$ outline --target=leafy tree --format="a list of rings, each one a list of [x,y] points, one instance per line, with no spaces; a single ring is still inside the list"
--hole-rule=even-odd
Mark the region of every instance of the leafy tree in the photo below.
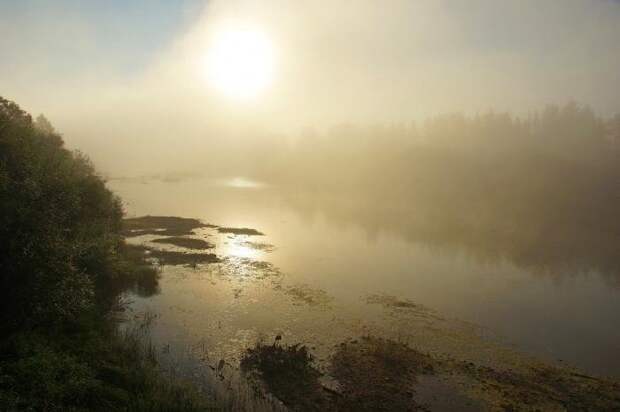
[[[120,234],[122,214],[121,203],[106,187],[88,159],[80,153],[73,153],[64,148],[62,140],[45,117],[39,116],[36,122],[13,102],[0,98],[0,330],[4,335],[26,323],[31,326],[55,323],[74,322],[94,308],[96,284],[110,275],[122,241]]]
[[[0,410],[64,411],[155,410],[177,411],[206,410],[205,402],[183,385],[164,381],[153,362],[152,349],[133,336],[119,336],[108,315],[123,288],[146,284],[156,291],[157,271],[146,262],[143,252],[129,248],[121,236],[122,210],[120,200],[105,185],[85,155],[65,149],[62,139],[43,115],[35,121],[14,103],[0,97]]]
[[[56,133],[54,128],[49,120],[42,114],[40,114],[36,119],[35,123],[35,127],[39,130],[50,135],[54,134]]]

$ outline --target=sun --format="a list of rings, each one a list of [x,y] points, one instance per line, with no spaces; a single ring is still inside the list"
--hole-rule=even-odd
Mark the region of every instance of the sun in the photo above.
[[[264,32],[256,28],[238,27],[222,28],[213,35],[206,56],[206,64],[207,78],[211,86],[227,97],[242,100],[255,98],[269,86],[273,78],[274,64],[274,52],[272,43]]]

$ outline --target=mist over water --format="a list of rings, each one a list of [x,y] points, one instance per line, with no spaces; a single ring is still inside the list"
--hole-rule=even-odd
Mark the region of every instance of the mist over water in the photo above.
[[[92,5],[63,16],[63,9],[49,5],[33,8],[6,5],[2,26],[19,38],[33,39],[18,45],[7,38],[1,43],[7,63],[0,66],[2,94],[18,101],[27,111],[47,114],[70,147],[86,151],[104,173],[115,176],[179,172],[203,172],[220,175],[218,158],[248,146],[256,148],[273,141],[290,143],[346,122],[360,126],[423,123],[426,118],[446,113],[483,114],[491,110],[526,117],[552,103],[562,104],[574,100],[589,105],[604,118],[616,114],[620,101],[612,86],[619,82],[620,57],[614,51],[620,31],[616,23],[620,13],[617,3],[608,0],[551,2],[523,1],[503,5],[490,1],[391,1],[389,7],[370,0],[337,3],[234,0],[181,5],[175,21],[161,31],[155,23],[147,27],[138,5],[129,13],[118,10],[126,26],[119,28],[113,9],[104,15]],[[250,100],[232,100],[210,83],[207,64],[213,36],[232,27],[257,31],[272,44],[273,74],[268,88]],[[145,15],[149,22],[174,18],[176,14],[155,8]],[[36,34],[60,26],[53,36]],[[230,160],[237,167],[246,159],[239,157]],[[72,51],[74,63],[64,56],[63,51]]]
[[[21,283],[21,273],[33,274],[39,300],[60,310],[75,307],[99,293],[112,301],[101,313],[124,312],[126,330],[137,325],[151,331],[153,358],[226,398],[239,393],[237,409],[249,408],[253,394],[240,377],[250,357],[291,355],[315,366],[298,374],[318,380],[310,384],[332,408],[351,393],[328,381],[372,388],[380,378],[390,401],[407,403],[428,388],[417,378],[445,379],[451,393],[480,392],[465,402],[481,400],[501,409],[531,401],[543,411],[570,404],[579,410],[617,404],[620,354],[620,85],[620,2],[608,0],[518,1],[466,0],[317,1],[193,0],[149,4],[106,2],[78,5],[62,0],[57,4],[41,1],[0,3],[0,193],[15,225],[4,225],[11,240],[3,250],[7,269],[18,253],[24,266],[13,274],[23,293],[11,297],[28,311],[30,282]],[[347,367],[350,356],[371,353],[401,366],[395,353],[412,361],[410,386],[390,387],[398,368],[383,376],[374,361]],[[48,292],[45,274],[52,268],[60,298]],[[62,251],[59,267],[46,260],[49,250]],[[104,278],[111,282],[113,293],[98,284]],[[25,203],[34,217],[21,219]],[[363,369],[371,380],[357,383]],[[131,275],[121,288],[122,269]],[[84,292],[84,299],[72,296],[73,289]],[[279,370],[284,383],[295,379]],[[36,243],[37,260],[28,256]],[[44,219],[52,230],[34,223]],[[65,288],[66,272],[74,277]],[[59,344],[58,353],[72,351]]]
[[[493,112],[475,116],[456,114],[436,116],[420,123],[366,126],[343,124],[325,132],[307,131],[302,137],[261,139],[205,159],[205,170],[191,174],[163,174],[112,179],[111,184],[127,202],[130,215],[167,215],[197,217],[218,225],[255,228],[267,235],[267,243],[274,246],[274,253],[264,253],[240,244],[222,249],[224,254],[272,263],[284,276],[290,287],[310,286],[361,316],[370,309],[360,306],[365,297],[376,294],[408,299],[447,316],[483,327],[482,334],[541,358],[576,366],[595,374],[617,376],[620,370],[615,354],[620,346],[616,315],[620,306],[619,222],[616,216],[620,206],[620,154],[617,137],[619,118],[603,119],[586,106],[571,103],[561,106],[549,106],[525,118]],[[318,343],[329,325],[305,320],[306,335],[292,335]],[[276,329],[280,318],[290,316],[285,307],[272,312],[259,331]],[[278,306],[272,299],[262,297],[263,304]],[[240,284],[236,289],[242,296],[247,288]],[[240,327],[250,326],[242,317]]]
[[[537,356],[578,366],[598,374],[617,376],[620,366],[614,357],[620,341],[616,330],[620,276],[617,241],[620,231],[615,216],[618,209],[618,146],[608,132],[613,125],[582,106],[571,104],[561,107],[550,107],[530,119],[516,119],[504,114],[489,114],[473,118],[456,115],[437,117],[420,126],[366,127],[342,126],[284,148],[266,144],[261,150],[251,148],[240,167],[223,169],[249,176],[223,179],[196,176],[168,183],[161,179],[111,184],[127,199],[130,213],[196,216],[216,224],[258,228],[275,247],[275,252],[252,257],[275,264],[291,281],[309,285],[355,308],[364,296],[384,294],[410,300],[438,311],[443,315],[481,325],[486,334]],[[325,333],[319,326],[314,333]]]

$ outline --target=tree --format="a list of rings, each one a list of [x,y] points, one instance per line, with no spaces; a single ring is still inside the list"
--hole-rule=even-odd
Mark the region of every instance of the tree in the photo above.
[[[61,137],[55,133],[49,121],[42,114],[35,122],[14,103],[0,97],[0,335],[22,326],[27,321],[30,325],[75,321],[93,307],[96,283],[110,274],[110,261],[116,258],[122,239],[120,235],[122,212],[120,202],[106,187],[86,157],[65,149]]]
[[[55,130],[50,121],[42,114],[40,114],[36,119],[34,125],[37,129],[45,133],[50,134],[56,134]]]

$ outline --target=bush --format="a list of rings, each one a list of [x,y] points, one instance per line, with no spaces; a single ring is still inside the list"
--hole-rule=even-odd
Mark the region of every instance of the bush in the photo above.
[[[109,314],[118,302],[121,293],[130,288],[143,295],[157,293],[158,272],[145,259],[143,250],[125,244],[121,231],[123,213],[120,200],[109,190],[86,156],[65,149],[61,137],[42,115],[35,122],[13,102],[0,98],[0,410],[44,410],[48,411],[113,410],[157,411],[205,410],[207,405],[182,384],[169,382],[161,377],[154,361],[153,352],[132,336],[119,336]]]
[[[121,202],[106,187],[87,158],[79,153],[73,153],[64,148],[61,137],[53,132],[53,127],[41,128],[33,123],[31,117],[13,103],[0,98],[0,298],[1,334],[5,335],[26,324],[30,326],[77,321],[80,315],[94,307],[94,286],[100,278],[110,277],[122,240],[120,233],[122,218]]]

